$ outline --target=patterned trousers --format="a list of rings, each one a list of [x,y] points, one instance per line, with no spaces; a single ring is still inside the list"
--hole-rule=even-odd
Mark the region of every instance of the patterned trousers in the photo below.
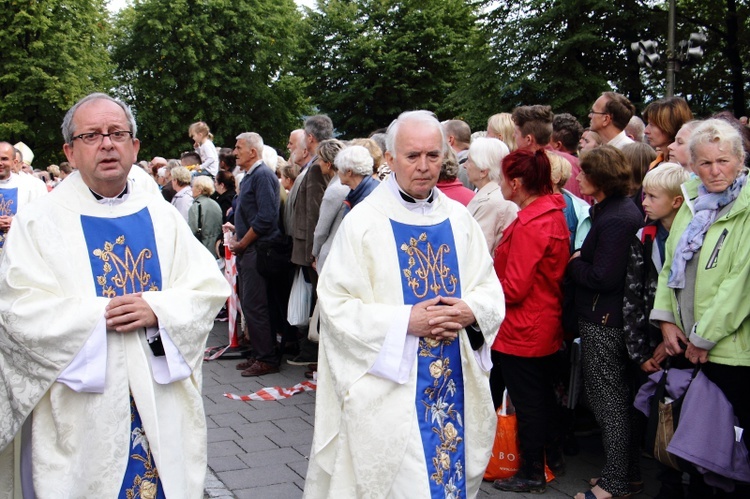
[[[639,445],[632,430],[635,416],[631,386],[626,374],[628,358],[622,329],[604,326],[579,319],[579,327],[582,345],[582,366],[586,393],[589,403],[602,432],[602,437],[605,454],[605,463],[598,486],[615,496],[622,496],[629,493],[629,482],[641,481],[639,463]]]

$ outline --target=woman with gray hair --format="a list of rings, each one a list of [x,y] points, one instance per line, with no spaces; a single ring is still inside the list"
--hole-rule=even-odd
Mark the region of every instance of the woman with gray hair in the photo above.
[[[221,239],[222,235],[222,210],[218,203],[209,197],[214,193],[214,181],[208,176],[201,175],[194,178],[192,186],[192,194],[194,201],[190,207],[188,213],[188,223],[192,232],[210,252],[214,258],[217,258],[215,247],[217,240]]]
[[[319,164],[324,177],[330,179],[320,206],[319,217],[314,233],[314,238],[312,252],[314,258],[313,267],[320,273],[331,246],[334,236],[343,217],[346,208],[344,201],[350,189],[341,183],[335,164],[335,158],[345,147],[344,143],[336,139],[329,139],[320,143],[317,150]]]
[[[372,177],[374,161],[370,153],[364,146],[354,145],[344,149],[336,156],[334,164],[337,169],[341,183],[351,189],[344,202],[349,211],[366,197],[379,185],[379,181]]]
[[[193,199],[190,188],[191,174],[187,167],[179,166],[171,170],[171,183],[175,193],[170,203],[179,211],[186,221],[188,221],[188,213],[190,208],[193,203]]]
[[[739,427],[746,429],[741,438],[749,445],[748,430],[750,425],[750,347],[750,302],[747,298],[747,283],[750,278],[750,192],[747,186],[747,172],[742,137],[735,127],[723,120],[710,119],[701,123],[692,133],[689,144],[692,169],[697,176],[681,186],[687,198],[673,221],[665,250],[666,259],[658,280],[658,284],[650,320],[659,323],[667,353],[671,356],[685,356],[692,364],[703,364],[702,373],[719,387],[732,405]],[[750,485],[737,483],[733,497],[749,497]]]
[[[479,137],[474,140],[470,147],[466,167],[469,180],[479,190],[466,207],[481,227],[486,240],[490,254],[494,257],[495,250],[502,237],[503,231],[516,217],[518,210],[517,204],[504,199],[498,182],[503,158],[509,154],[509,150],[506,144],[499,139],[493,138]]]

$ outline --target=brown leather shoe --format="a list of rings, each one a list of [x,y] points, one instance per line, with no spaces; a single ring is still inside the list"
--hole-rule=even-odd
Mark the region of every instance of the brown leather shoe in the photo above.
[[[236,365],[236,369],[242,371],[247,369],[251,367],[257,360],[254,358],[249,358],[241,362]]]
[[[260,376],[273,373],[279,373],[279,366],[266,363],[262,361],[256,360],[254,364],[248,368],[241,372],[241,376],[245,377],[249,377]]]

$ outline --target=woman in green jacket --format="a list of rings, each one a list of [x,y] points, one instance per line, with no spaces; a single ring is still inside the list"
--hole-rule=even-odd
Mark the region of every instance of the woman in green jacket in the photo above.
[[[659,278],[655,302],[650,318],[660,324],[668,355],[683,355],[693,363],[701,363],[706,376],[720,387],[733,406],[741,428],[750,429],[750,348],[750,300],[746,297],[750,278],[750,191],[746,188],[747,172],[744,167],[745,153],[740,132],[725,120],[712,119],[704,122],[695,129],[689,142],[693,168],[698,177],[683,185],[687,200],[676,216],[666,247],[666,261]],[[745,487],[737,492],[744,497],[748,497]],[[743,437],[747,446],[749,440],[746,431]]]

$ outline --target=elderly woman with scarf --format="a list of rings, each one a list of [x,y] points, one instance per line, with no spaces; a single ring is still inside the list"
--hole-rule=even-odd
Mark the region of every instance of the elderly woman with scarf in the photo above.
[[[666,246],[667,259],[659,277],[655,303],[650,318],[660,324],[668,355],[684,355],[692,363],[701,363],[704,374],[720,388],[732,405],[740,427],[745,429],[743,439],[748,446],[750,423],[750,330],[750,302],[747,298],[747,284],[750,280],[750,193],[746,187],[747,171],[744,167],[745,153],[740,132],[725,120],[711,119],[699,124],[690,137],[691,164],[697,177],[682,185],[688,199],[676,216]],[[749,497],[750,486],[738,483],[735,497]]]
[[[372,177],[374,162],[370,153],[365,147],[358,145],[353,145],[344,149],[336,156],[335,163],[341,183],[352,190],[346,197],[344,202],[350,211],[353,208],[366,197],[379,185],[379,181]]]

